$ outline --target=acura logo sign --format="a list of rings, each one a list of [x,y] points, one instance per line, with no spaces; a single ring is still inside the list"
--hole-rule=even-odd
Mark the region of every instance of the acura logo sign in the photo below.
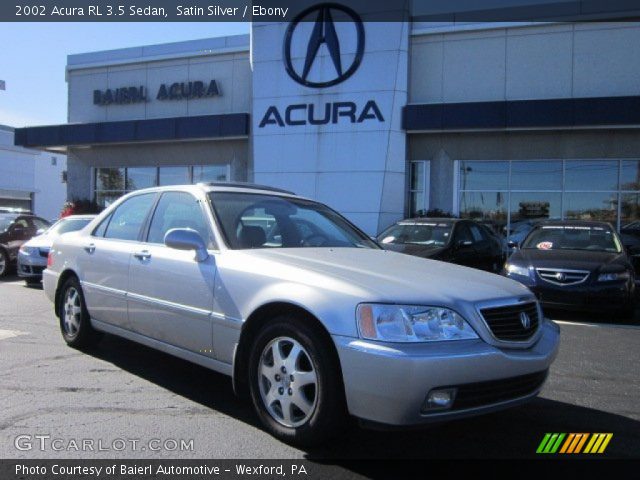
[[[520,316],[520,321],[524,329],[529,329],[531,325],[531,320],[527,313],[521,311]]]
[[[301,12],[289,25],[285,34],[284,49],[284,60],[287,73],[295,81],[307,87],[318,88],[333,86],[349,78],[357,69],[361,63],[364,51],[365,35],[362,21],[355,11],[347,7],[333,3],[326,3],[311,7]],[[355,55],[349,66],[342,63],[340,39],[333,18],[335,13],[340,14],[346,14],[355,28],[356,44]],[[315,21],[306,48],[303,68],[295,68],[292,61],[292,40],[297,29],[302,21],[309,17],[313,18],[315,14]],[[318,59],[318,53],[323,44],[328,51],[334,72],[319,80],[310,80],[309,78],[312,68]]]

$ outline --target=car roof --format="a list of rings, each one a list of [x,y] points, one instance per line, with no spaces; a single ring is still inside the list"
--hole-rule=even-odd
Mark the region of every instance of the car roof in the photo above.
[[[191,191],[203,191],[206,193],[217,191],[245,193],[252,193],[275,194],[285,196],[293,196],[300,197],[293,192],[275,187],[250,183],[238,182],[202,182],[204,183],[164,186],[160,186],[137,190],[130,193],[142,193],[168,191],[176,190]]]
[[[74,215],[69,215],[58,220],[77,219],[91,219],[95,218],[98,214],[78,214]]]
[[[411,222],[414,223],[455,223],[460,221],[461,219],[445,217],[441,218],[437,217],[417,217],[413,218],[409,218],[401,220],[395,223]]]
[[[536,226],[572,226],[595,227],[604,227],[613,228],[609,222],[602,221],[582,220],[546,220],[538,223]]]

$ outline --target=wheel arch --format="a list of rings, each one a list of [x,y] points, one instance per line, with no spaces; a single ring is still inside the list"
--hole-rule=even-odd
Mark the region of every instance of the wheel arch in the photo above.
[[[330,347],[339,367],[340,381],[344,392],[344,385],[338,352],[329,332],[323,323],[313,314],[306,309],[298,305],[282,301],[277,301],[262,305],[252,312],[244,323],[241,332],[234,356],[233,369],[233,385],[234,391],[239,397],[247,398],[249,392],[248,387],[247,368],[252,344],[259,331],[273,319],[284,314],[292,314],[302,317],[312,325],[322,337],[323,341]]]
[[[56,286],[54,307],[56,316],[59,316],[59,310],[61,299],[61,288],[68,279],[74,277],[79,280],[79,278],[77,274],[74,270],[70,269],[65,269],[60,275]]]

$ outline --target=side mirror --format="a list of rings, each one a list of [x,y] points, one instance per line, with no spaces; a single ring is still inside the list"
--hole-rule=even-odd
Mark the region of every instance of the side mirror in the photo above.
[[[196,260],[199,262],[205,261],[209,256],[206,245],[199,233],[194,230],[185,228],[170,229],[165,235],[164,242],[166,246],[179,250],[194,250],[196,255]]]
[[[511,249],[515,249],[519,248],[518,242],[513,241],[509,241],[507,244],[508,248]]]

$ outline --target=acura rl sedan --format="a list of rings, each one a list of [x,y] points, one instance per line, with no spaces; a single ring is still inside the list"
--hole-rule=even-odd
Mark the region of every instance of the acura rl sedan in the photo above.
[[[544,318],[533,294],[518,282],[472,269],[385,251],[338,213],[324,205],[281,190],[241,184],[203,184],[192,186],[173,186],[136,191],[118,200],[82,230],[55,239],[44,275],[44,290],[54,305],[63,338],[71,347],[88,348],[107,331],[231,376],[236,393],[248,396],[265,428],[280,439],[296,445],[315,445],[338,433],[350,414],[367,424],[407,426],[493,411],[526,402],[540,391],[559,346],[559,327]]]
[[[616,232],[609,223],[590,221],[546,221],[536,225],[513,255],[506,262],[504,273],[507,277],[520,281],[534,292],[544,306],[563,309],[613,312],[626,318],[633,315],[635,307],[635,276],[634,269]]]

